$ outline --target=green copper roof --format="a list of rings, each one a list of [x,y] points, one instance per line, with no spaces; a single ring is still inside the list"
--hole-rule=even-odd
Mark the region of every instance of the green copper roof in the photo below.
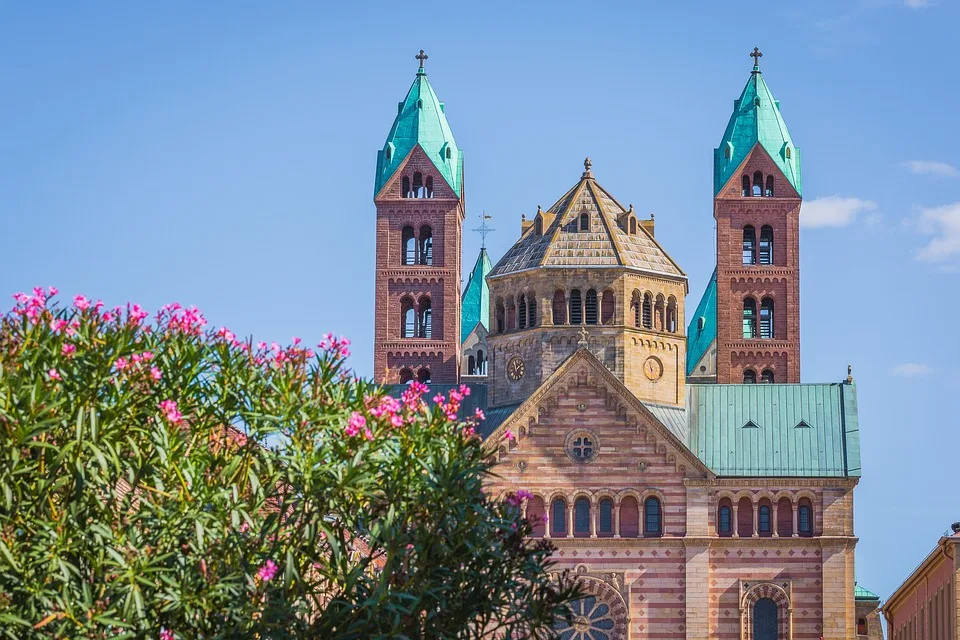
[[[759,69],[756,65],[741,95],[734,105],[734,109],[720,144],[715,151],[715,196],[721,190],[757,143],[765,149],[798,193],[802,194],[800,162],[800,150],[794,146],[778,104],[766,84]]]
[[[686,411],[690,431],[688,446],[703,462],[720,476],[835,477],[860,477],[860,451],[855,386],[850,383],[831,384],[703,384],[687,385]]]
[[[461,342],[465,341],[470,334],[478,324],[483,324],[485,329],[489,316],[489,290],[486,280],[486,276],[491,270],[492,266],[485,248],[481,248],[480,253],[472,270],[461,300]]]
[[[858,583],[855,587],[854,595],[856,600],[880,600],[879,596],[871,591],[862,587]]]
[[[383,148],[378,153],[377,172],[375,186],[375,195],[379,192],[414,148],[419,145],[437,168],[439,172],[458,196],[462,196],[462,154],[458,147],[445,117],[444,108],[427,79],[426,73],[421,67],[406,97],[398,106],[398,113]]]
[[[686,376],[691,375],[696,366],[716,338],[717,332],[717,273],[715,269],[704,293],[687,329],[687,363]]]

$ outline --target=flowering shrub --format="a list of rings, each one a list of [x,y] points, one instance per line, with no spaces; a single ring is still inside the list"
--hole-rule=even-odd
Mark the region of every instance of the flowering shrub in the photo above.
[[[16,305],[0,322],[0,637],[162,638],[505,637],[543,636],[576,592],[566,575],[550,577],[549,542],[527,540],[531,525],[520,517],[522,491],[499,505],[480,490],[492,463],[469,424],[456,419],[466,387],[424,403],[428,388],[413,383],[398,400],[351,376],[344,364],[349,342],[329,335],[314,351],[296,339],[289,345],[243,342],[226,328],[208,329],[200,311],[168,304],[152,318],[136,304],[110,310],[80,295],[61,306],[53,288],[15,296]]]

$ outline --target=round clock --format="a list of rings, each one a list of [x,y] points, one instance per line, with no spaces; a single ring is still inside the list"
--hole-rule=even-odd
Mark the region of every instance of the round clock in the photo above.
[[[663,374],[663,366],[661,362],[658,358],[651,356],[646,359],[643,366],[643,371],[645,375],[649,380],[654,381],[659,380]]]
[[[520,380],[524,376],[525,369],[523,360],[519,356],[515,356],[509,360],[507,364],[507,374],[508,378],[514,381]]]

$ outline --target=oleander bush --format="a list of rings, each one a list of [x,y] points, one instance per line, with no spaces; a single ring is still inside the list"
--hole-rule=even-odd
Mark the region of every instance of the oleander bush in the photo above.
[[[415,638],[544,637],[578,591],[569,576],[552,572],[549,541],[527,539],[531,525],[520,516],[521,493],[499,504],[483,494],[482,485],[493,464],[468,420],[457,419],[466,387],[435,398],[424,385],[411,384],[400,399],[390,398],[346,369],[348,341],[329,336],[313,350],[296,340],[285,346],[239,340],[228,329],[208,329],[200,311],[169,304],[152,316],[135,304],[108,310],[80,295],[63,305],[52,288],[15,296],[15,306],[0,323],[0,638]]]

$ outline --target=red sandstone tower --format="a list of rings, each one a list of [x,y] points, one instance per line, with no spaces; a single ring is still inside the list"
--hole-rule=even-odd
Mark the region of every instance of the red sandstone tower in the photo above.
[[[796,383],[800,381],[799,268],[799,220],[801,201],[800,151],[794,146],[776,101],[764,81],[758,64],[761,53],[755,49],[753,55],[756,61],[750,78],[735,106],[720,146],[715,150],[715,188],[714,211],[717,227],[717,383]]]
[[[374,372],[375,381],[384,384],[409,382],[412,378],[436,383],[458,383],[459,377],[460,343],[460,302],[462,222],[464,218],[462,153],[457,146],[445,117],[444,108],[428,82],[423,63],[427,56],[420,50],[420,67],[405,100],[399,103],[397,115],[384,146],[378,153],[374,200],[377,211]]]

